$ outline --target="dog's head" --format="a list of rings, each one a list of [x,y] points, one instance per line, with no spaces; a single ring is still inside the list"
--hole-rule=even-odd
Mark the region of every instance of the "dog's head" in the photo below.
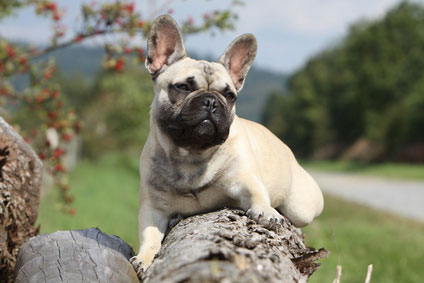
[[[237,95],[244,83],[245,77],[252,64],[256,54],[257,46],[255,37],[250,34],[243,35],[234,40],[226,50],[217,63],[200,60],[195,60],[187,56],[184,45],[182,36],[177,24],[170,16],[164,15],[159,17],[153,22],[148,40],[146,67],[153,77],[155,92],[155,99],[152,106],[152,118],[162,132],[167,135],[176,146],[191,149],[204,149],[224,143],[228,136],[234,118]]]

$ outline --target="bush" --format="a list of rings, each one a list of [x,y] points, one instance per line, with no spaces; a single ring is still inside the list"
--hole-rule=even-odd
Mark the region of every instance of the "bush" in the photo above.
[[[104,152],[112,150],[118,150],[128,152],[140,151],[147,137],[149,129],[149,111],[153,98],[153,89],[150,74],[140,69],[132,68],[119,75],[107,72],[102,73],[99,77],[93,91],[96,98],[85,109],[83,115],[85,122],[85,130],[83,133],[83,153],[89,157],[96,157]]]

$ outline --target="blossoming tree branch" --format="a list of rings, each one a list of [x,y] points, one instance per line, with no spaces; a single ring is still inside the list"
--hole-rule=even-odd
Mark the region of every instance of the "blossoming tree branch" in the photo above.
[[[36,151],[54,178],[54,183],[60,192],[63,209],[73,215],[76,210],[71,206],[73,199],[70,192],[68,176],[69,171],[64,164],[65,145],[83,130],[83,123],[79,119],[76,111],[68,106],[61,91],[61,84],[53,80],[56,70],[55,61],[51,58],[45,59],[48,54],[55,50],[82,43],[92,38],[102,38],[106,54],[101,64],[108,71],[119,73],[125,71],[126,61],[135,58],[138,63],[145,63],[145,52],[141,42],[148,35],[152,20],[161,13],[173,13],[172,1],[165,1],[160,9],[145,17],[136,10],[135,2],[117,0],[99,3],[93,2],[81,6],[81,22],[76,29],[68,27],[63,24],[63,19],[66,15],[64,7],[59,7],[55,1],[35,0],[18,0],[16,1],[0,1],[0,22],[23,8],[31,7],[37,15],[50,19],[53,28],[49,45],[44,47],[37,47],[28,45],[18,44],[0,35],[0,114],[19,131],[25,139]],[[206,11],[197,22],[191,16],[179,24],[184,34],[219,31],[233,29],[237,16],[233,11],[233,7],[243,4],[237,0],[232,0],[227,9],[222,10]],[[11,81],[18,75],[28,77],[29,84],[22,89],[14,86]],[[31,122],[20,126],[16,118],[17,108]],[[114,34],[113,41],[105,40],[106,35]],[[71,34],[70,30],[78,30]]]

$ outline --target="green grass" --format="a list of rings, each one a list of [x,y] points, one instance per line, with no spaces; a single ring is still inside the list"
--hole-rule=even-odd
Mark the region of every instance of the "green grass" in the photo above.
[[[306,236],[307,244],[316,248],[323,247],[330,251],[330,256],[322,261],[322,265],[310,279],[310,283],[332,282],[336,275],[336,265],[340,264],[343,268],[341,282],[345,283],[354,282],[364,282],[368,265],[373,264],[372,282],[396,283],[417,282],[423,282],[424,274],[423,264],[424,260],[424,224],[411,221],[359,205],[349,203],[333,197],[326,196],[326,202],[323,214],[311,224],[303,230]]]
[[[310,279],[311,283],[331,282],[335,277],[337,264],[341,264],[343,268],[342,283],[364,282],[367,267],[371,262],[374,266],[373,282],[421,282],[424,277],[424,270],[422,266],[424,261],[424,225],[401,218],[327,196],[325,208],[323,214],[304,230],[308,245],[318,248],[324,247],[331,252],[330,256],[326,259],[321,260],[322,266]],[[53,191],[41,200],[40,211],[38,223],[41,224],[41,232],[45,233],[68,229],[80,229],[92,227],[98,227],[105,232],[119,236],[138,250],[137,219],[138,205],[138,171],[137,158],[127,158],[115,154],[109,155],[98,161],[85,161],[80,163],[71,174],[72,193],[75,197],[74,207],[77,213],[73,216],[61,212],[57,200],[57,192]]]
[[[300,163],[306,168],[311,169],[325,171],[339,172],[348,173],[356,173],[392,178],[411,179],[420,180],[424,180],[424,164],[407,164],[393,163],[371,164],[366,164],[355,162],[331,161],[305,161]]]
[[[76,214],[72,216],[68,214],[63,213],[58,201],[58,194],[54,189],[41,200],[39,215],[37,222],[41,225],[41,233],[50,233],[58,230],[77,229],[82,229],[92,227],[97,227],[107,233],[119,236],[136,249],[138,249],[138,222],[137,218],[139,205],[138,196],[139,185],[138,166],[136,159],[131,159],[114,155],[110,155],[96,162],[90,161],[82,161],[73,171],[70,179],[72,188],[71,193],[76,199],[72,205],[76,209]]]

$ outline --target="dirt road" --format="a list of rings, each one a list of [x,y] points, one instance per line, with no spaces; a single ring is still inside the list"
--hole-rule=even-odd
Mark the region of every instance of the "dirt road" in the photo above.
[[[424,182],[384,178],[350,174],[322,172],[307,170],[315,179],[320,186],[323,192],[337,196],[347,200],[367,205],[372,207],[391,212],[416,220],[424,222]]]

